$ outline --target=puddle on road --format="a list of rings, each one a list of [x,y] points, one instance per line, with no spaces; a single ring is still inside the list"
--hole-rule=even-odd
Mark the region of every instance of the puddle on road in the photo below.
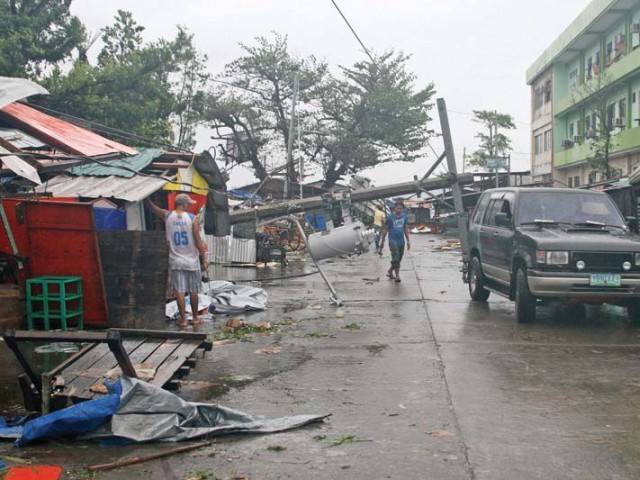
[[[23,397],[17,380],[19,375],[23,374],[23,370],[19,364],[15,356],[3,340],[0,344],[0,363],[3,367],[0,371],[0,415],[12,415],[23,406]],[[67,359],[79,346],[77,343],[73,350],[70,344],[66,344],[66,348],[62,349],[47,342],[24,342],[19,345],[21,351],[37,375],[50,370]]]

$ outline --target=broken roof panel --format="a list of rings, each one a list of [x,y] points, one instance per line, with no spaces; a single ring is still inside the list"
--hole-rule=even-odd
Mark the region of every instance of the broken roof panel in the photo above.
[[[153,160],[161,156],[165,151],[161,149],[144,149],[137,155],[130,157],[100,161],[101,163],[91,162],[69,169],[69,173],[73,175],[98,176],[114,176],[130,178],[136,175],[136,173],[148,166]]]
[[[39,185],[42,183],[37,171],[35,168],[17,156],[8,154],[12,153],[0,146],[0,165],[4,165],[5,167],[21,177],[26,178]]]
[[[36,188],[37,194],[50,193],[55,197],[82,197],[95,199],[101,197],[118,199],[133,202],[139,202],[162,188],[169,181],[164,178],[144,176],[136,176],[129,178],[118,176],[101,177],[95,176],[88,176],[74,177],[64,174],[53,178]]]
[[[105,138],[91,131],[46,114],[26,105],[18,103],[11,103],[0,110],[0,117],[5,119],[17,127],[51,145],[59,148],[68,153],[87,156],[96,156],[115,153],[134,155],[138,153],[136,149]]]
[[[0,77],[0,108],[18,100],[29,97],[29,96],[39,94],[48,95],[49,93],[46,89],[32,81],[24,78],[6,77]]]
[[[0,138],[11,144],[13,146],[22,150],[29,149],[42,149],[47,146],[46,144],[32,136],[29,135],[17,129],[11,128],[0,128]]]

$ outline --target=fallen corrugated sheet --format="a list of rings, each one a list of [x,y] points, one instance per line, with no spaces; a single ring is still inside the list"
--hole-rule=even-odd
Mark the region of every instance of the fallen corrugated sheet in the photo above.
[[[82,128],[60,119],[48,115],[26,105],[18,103],[11,103],[0,110],[0,117],[4,118],[14,125],[39,139],[68,153],[89,156],[96,156],[114,153],[122,153],[132,155],[139,153],[136,149],[105,138],[89,130]]]
[[[231,237],[229,236],[223,236],[223,237],[211,235],[205,235],[205,241],[207,245],[209,262],[216,264],[224,264],[229,262],[229,244]]]
[[[11,153],[0,145],[0,161],[2,165],[18,175],[19,176],[27,179],[39,185],[42,183],[37,171],[34,167],[18,157],[14,155],[4,155]]]
[[[23,150],[42,149],[47,146],[46,144],[32,136],[29,135],[17,129],[9,128],[0,128],[0,138],[1,138],[15,147]]]
[[[165,151],[161,149],[144,149],[139,154],[129,157],[103,161],[99,164],[95,162],[91,162],[86,164],[71,168],[68,172],[74,175],[97,176],[111,176],[111,175],[130,178],[150,164],[155,159],[161,156]]]
[[[33,95],[41,94],[48,95],[49,93],[45,88],[28,79],[11,77],[0,77],[0,108],[11,103]]]
[[[115,176],[103,177],[92,177],[86,176],[74,177],[64,174],[53,178],[35,189],[39,194],[50,193],[56,197],[114,198],[132,202],[139,202],[162,188],[168,181],[161,178],[144,176],[138,176],[127,178]]]
[[[231,243],[229,260],[234,263],[256,263],[256,241],[252,239],[232,238]]]

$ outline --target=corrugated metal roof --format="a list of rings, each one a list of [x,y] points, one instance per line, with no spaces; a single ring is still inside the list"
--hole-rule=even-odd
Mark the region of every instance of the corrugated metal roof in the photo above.
[[[36,188],[36,193],[50,193],[56,197],[113,198],[133,202],[137,202],[142,200],[159,190],[166,184],[167,180],[155,177],[137,176],[126,178],[117,176],[101,177],[92,177],[86,176],[74,177],[64,174],[53,178]]]
[[[130,178],[147,166],[155,159],[163,154],[165,150],[159,149],[145,149],[135,156],[110,160],[105,160],[100,163],[89,163],[69,169],[69,173],[73,175],[98,176],[116,176]],[[110,166],[106,166],[107,162]]]
[[[42,183],[37,171],[35,168],[17,156],[13,155],[6,155],[11,153],[0,145],[0,153],[3,154],[0,158],[0,163],[10,170],[18,175],[31,181],[39,185]]]
[[[29,135],[17,129],[9,128],[0,128],[0,138],[1,138],[17,148],[22,149],[39,149],[47,146],[46,144],[32,136]]]
[[[72,124],[63,120],[48,115],[26,105],[18,103],[11,103],[0,110],[0,115],[19,128],[49,144],[60,148],[67,153],[89,156],[96,156],[114,153],[122,153],[132,155],[139,153],[136,149],[105,138],[91,131]]]
[[[12,102],[28,97],[32,95],[41,94],[46,95],[50,93],[43,87],[28,79],[12,77],[0,77],[0,108]]]

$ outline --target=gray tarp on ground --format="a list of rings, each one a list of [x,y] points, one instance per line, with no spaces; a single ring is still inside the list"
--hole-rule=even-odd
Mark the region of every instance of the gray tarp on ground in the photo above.
[[[194,403],[185,401],[176,395],[151,384],[121,376],[122,393],[118,410],[108,423],[83,437],[87,439],[99,439],[112,436],[122,437],[138,442],[163,441],[181,441],[199,437],[233,433],[272,433],[292,429],[323,420],[329,415],[301,415],[268,419],[256,418],[248,414],[216,404]]]

